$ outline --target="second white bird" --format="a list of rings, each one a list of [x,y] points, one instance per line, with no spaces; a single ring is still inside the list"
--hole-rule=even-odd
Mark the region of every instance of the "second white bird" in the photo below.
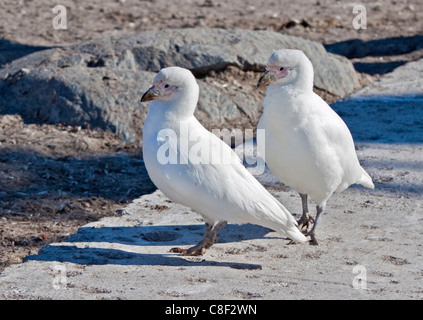
[[[303,215],[299,222],[299,227],[308,227],[309,220],[313,220],[308,213],[307,199],[309,195],[317,204],[317,212],[313,227],[308,234],[314,244],[318,244],[314,233],[318,217],[324,209],[327,201],[334,192],[341,192],[351,185],[356,183],[374,189],[372,179],[360,165],[356,154],[352,136],[344,121],[334,112],[326,102],[313,92],[313,81],[314,75],[312,63],[301,50],[284,49],[274,52],[268,62],[265,73],[258,82],[257,87],[267,87],[266,96],[263,103],[264,109],[257,128],[265,129],[265,160],[270,170],[280,181],[296,190],[302,198],[303,210]]]

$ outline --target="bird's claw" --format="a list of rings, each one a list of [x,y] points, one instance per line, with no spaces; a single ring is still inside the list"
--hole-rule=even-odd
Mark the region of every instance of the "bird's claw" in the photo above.
[[[182,256],[196,256],[203,255],[206,251],[206,249],[204,248],[194,248],[196,247],[185,249],[176,247],[169,250],[171,251],[169,252],[178,253]]]
[[[312,245],[318,245],[318,242],[316,238],[315,234],[313,230],[312,230],[305,235],[308,237],[310,237],[309,244]]]
[[[292,245],[299,244],[299,242],[292,240],[291,239],[288,243],[288,245]]]
[[[307,232],[309,228],[310,225],[315,222],[315,219],[308,213],[306,213],[301,216],[301,218],[297,221],[298,225],[298,229],[303,232]]]

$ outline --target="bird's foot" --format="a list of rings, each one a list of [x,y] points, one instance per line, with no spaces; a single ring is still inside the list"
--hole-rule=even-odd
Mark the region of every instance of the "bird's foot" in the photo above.
[[[308,237],[310,237],[309,244],[312,245],[318,245],[318,244],[315,234],[313,230],[312,230],[305,235]]]
[[[310,225],[315,221],[313,217],[308,213],[303,213],[303,214],[299,220],[297,221],[298,225],[298,229],[303,232],[307,232],[309,228]]]
[[[199,256],[205,254],[206,250],[206,249],[210,248],[213,244],[215,239],[217,240],[217,236],[211,237],[209,237],[209,233],[206,233],[204,239],[194,246],[187,249],[180,248],[176,247],[171,249],[170,252],[178,253],[183,256]]]
[[[227,225],[227,221],[221,221],[214,226],[210,224],[206,223],[206,231],[203,239],[199,243],[192,247],[187,249],[179,248],[171,248],[170,252],[178,253],[183,256],[199,256],[205,254],[206,250],[213,246],[218,240],[217,234],[223,227]]]
[[[176,247],[171,249],[170,248],[170,252],[178,253],[182,256],[199,256],[205,254],[206,250],[206,248],[205,247],[197,248],[197,246],[196,246],[186,249]]]
[[[290,240],[288,243],[288,245],[292,245],[299,244],[301,243],[293,240]]]

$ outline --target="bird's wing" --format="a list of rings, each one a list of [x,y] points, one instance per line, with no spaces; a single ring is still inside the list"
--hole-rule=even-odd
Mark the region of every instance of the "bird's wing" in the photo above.
[[[163,173],[168,176],[171,187],[171,194],[166,194],[171,198],[188,206],[212,221],[227,221],[235,223],[249,223],[258,224],[278,231],[294,240],[302,242],[306,240],[296,227],[296,222],[288,210],[273,197],[252,175],[242,164],[235,152],[215,135],[208,131],[200,124],[193,123],[189,131],[197,130],[201,141],[197,140],[196,144],[191,144],[189,150],[189,164],[170,167]],[[192,151],[206,150],[208,148],[211,161],[204,163],[195,163],[191,157],[197,153]]]
[[[366,186],[371,187],[373,184],[370,177],[360,165],[355,149],[353,138],[349,129],[346,124],[338,114],[322,99],[317,94],[316,97],[315,102],[318,106],[317,110],[320,112],[319,116],[322,121],[320,122],[322,132],[326,140],[329,147],[332,148],[340,165],[343,169],[343,179],[337,191],[339,192],[343,190],[353,183],[361,183]]]

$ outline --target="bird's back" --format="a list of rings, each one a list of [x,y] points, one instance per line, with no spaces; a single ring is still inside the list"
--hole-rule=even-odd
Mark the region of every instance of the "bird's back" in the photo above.
[[[266,161],[271,171],[283,182],[289,185],[301,193],[309,194],[316,202],[321,203],[325,202],[333,192],[340,192],[352,184],[363,181],[363,170],[358,161],[351,133],[342,119],[314,92],[305,93],[301,92],[279,90],[271,95],[267,95],[264,101],[264,111],[258,127],[266,129]]]

